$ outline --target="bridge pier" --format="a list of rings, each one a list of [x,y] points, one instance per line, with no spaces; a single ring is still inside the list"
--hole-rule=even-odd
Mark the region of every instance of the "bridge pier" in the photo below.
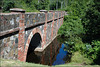
[[[43,40],[42,49],[44,47],[46,43],[46,39],[47,29],[47,11],[43,11],[45,14],[45,19],[44,30]]]
[[[18,60],[23,61],[25,61],[26,60],[24,54],[24,50],[25,36],[25,10],[21,9],[14,8],[16,9],[10,9],[11,13],[19,13],[20,14],[19,27],[18,40]]]
[[[24,55],[24,49],[25,37],[25,27],[24,26],[25,14],[21,14],[20,16],[19,27],[20,27],[18,39],[19,43],[18,41],[18,59],[22,61],[24,61],[25,60],[23,56],[21,55]]]

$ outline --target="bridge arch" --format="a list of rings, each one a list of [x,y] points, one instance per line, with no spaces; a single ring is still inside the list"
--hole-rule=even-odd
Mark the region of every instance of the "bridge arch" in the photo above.
[[[33,52],[36,47],[40,47],[40,49],[43,43],[43,36],[40,29],[38,28],[34,28],[30,34],[28,38],[27,42],[25,46],[25,50],[24,54],[25,58],[24,58],[26,62],[27,58],[27,56],[33,49]],[[31,51],[31,49],[32,49],[32,50]]]

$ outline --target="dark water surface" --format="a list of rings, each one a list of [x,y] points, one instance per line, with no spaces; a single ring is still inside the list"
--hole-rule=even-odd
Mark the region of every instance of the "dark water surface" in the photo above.
[[[68,56],[65,55],[67,55],[67,51],[64,51],[64,44],[61,44],[57,39],[56,37],[49,46],[42,52],[34,52],[30,53],[27,57],[27,62],[36,63],[47,65],[51,65],[49,66],[54,65],[64,64],[65,63],[64,59],[65,60],[64,58]]]
[[[58,54],[57,53],[56,59],[53,63],[52,65],[56,65],[63,64],[65,63],[64,58],[66,57],[67,53],[67,51],[64,51],[64,46],[65,48],[64,44],[62,44]]]

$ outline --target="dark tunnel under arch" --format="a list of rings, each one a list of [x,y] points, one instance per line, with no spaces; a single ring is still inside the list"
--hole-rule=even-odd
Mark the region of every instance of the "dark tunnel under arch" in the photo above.
[[[41,43],[42,39],[40,34],[39,33],[35,33],[32,38],[30,42],[29,47],[27,53],[26,62],[30,62],[39,63],[37,62],[41,59],[37,59],[35,58],[37,57],[34,52],[35,48],[40,47],[41,47]],[[35,60],[36,59],[36,62]]]

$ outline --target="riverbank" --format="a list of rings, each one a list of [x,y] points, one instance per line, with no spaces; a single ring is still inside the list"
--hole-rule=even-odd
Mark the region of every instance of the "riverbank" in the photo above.
[[[0,58],[0,64],[1,62],[0,66],[5,66],[3,67],[8,66],[6,67],[13,66],[21,66],[19,67],[23,66],[21,67],[30,66],[28,67],[32,66],[35,67],[40,66],[38,67],[42,66],[40,67],[44,66],[42,67],[49,67],[46,65],[36,64],[32,63],[22,62],[17,60],[13,60],[3,59]]]
[[[21,62],[17,60],[18,61],[13,60],[1,59],[0,57],[0,64],[1,62],[0,66],[6,66],[4,67],[8,66],[6,67],[15,66],[20,66],[25,67],[26,66],[31,67],[29,66],[36,67],[49,67],[51,66],[38,64],[24,62]],[[100,67],[99,65],[81,65],[77,63],[72,62],[70,63],[60,65],[52,66],[53,67],[71,67],[69,66],[74,67]]]
[[[93,61],[89,59],[84,57],[81,53],[77,51],[78,52],[74,52],[71,58],[71,62],[68,64],[73,64],[73,62],[76,66],[78,64],[81,65],[89,65],[93,63]]]

